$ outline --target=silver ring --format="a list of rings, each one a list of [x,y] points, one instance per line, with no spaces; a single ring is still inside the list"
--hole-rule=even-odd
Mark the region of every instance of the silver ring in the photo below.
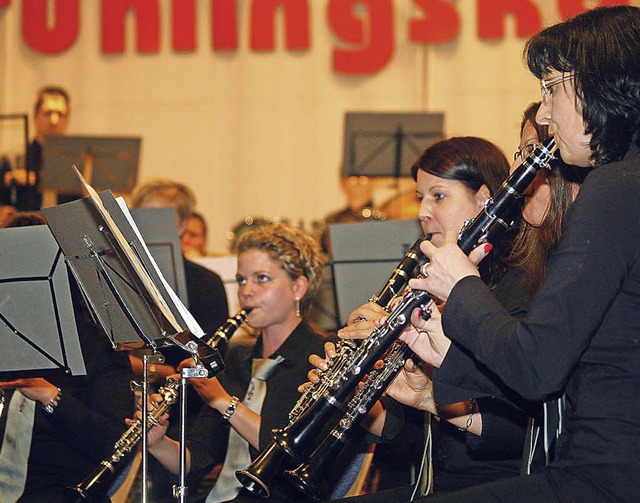
[[[429,264],[427,263],[425,264],[423,264],[420,268],[420,272],[423,277],[426,278],[428,277],[428,273],[426,269],[426,268]]]

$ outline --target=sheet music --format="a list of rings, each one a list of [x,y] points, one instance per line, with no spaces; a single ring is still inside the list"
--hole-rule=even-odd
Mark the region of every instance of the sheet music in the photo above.
[[[132,250],[128,243],[104,206],[96,191],[87,183],[82,175],[74,165],[73,168],[77,175],[88,192],[91,199],[97,209],[113,233],[114,238],[118,241],[133,265],[159,309],[172,326],[176,333],[182,332],[184,328],[180,326],[162,296],[144,268],[136,254]]]
[[[129,210],[123,197],[117,197],[116,201],[126,217],[144,248],[150,259],[153,266],[183,318],[187,324],[191,333],[200,338],[206,334],[204,332],[190,312],[184,305],[180,299],[168,283],[162,274],[155,260],[148,249],[146,244]]]

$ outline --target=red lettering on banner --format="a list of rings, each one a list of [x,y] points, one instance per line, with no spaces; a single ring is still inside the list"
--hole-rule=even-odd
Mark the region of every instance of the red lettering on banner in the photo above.
[[[598,7],[622,5],[629,5],[629,2],[624,0],[605,0],[585,2],[584,0],[558,0],[558,9],[563,19],[567,19],[575,16],[589,9]],[[584,5],[586,3],[589,5]]]
[[[190,52],[196,50],[196,40],[197,28],[196,21],[195,0],[172,0],[172,46],[174,50],[179,51]]]
[[[74,44],[79,32],[79,0],[55,0],[54,10],[55,18],[52,25],[48,24],[47,13],[47,0],[24,0],[22,6],[22,32],[26,43],[34,50],[46,54],[53,54],[61,52],[69,48]]]
[[[451,4],[444,0],[413,0],[417,7],[423,11],[424,15],[421,19],[411,19],[409,25],[409,38],[411,42],[420,43],[428,43],[447,42],[452,40],[458,35],[460,27],[460,20],[456,10]]]
[[[347,74],[370,74],[381,70],[390,60],[394,51],[394,19],[393,6],[391,0],[330,0],[328,7],[328,16],[330,25],[335,35],[343,42],[356,46],[352,49],[342,48],[333,48],[333,67],[336,72]],[[359,14],[358,10],[365,11]]]
[[[266,51],[273,50],[275,45],[274,36],[275,13],[276,8],[280,7],[285,17],[286,48],[290,50],[299,50],[308,49],[310,45],[309,38],[309,16],[307,0],[254,0],[252,5],[251,18],[251,40],[250,45],[253,50]]]
[[[542,21],[538,8],[529,0],[478,0],[478,11],[477,30],[479,38],[484,39],[498,39],[504,37],[504,18],[509,14],[514,14],[516,21],[516,33],[518,37],[525,37],[530,36],[538,32],[542,26]]]
[[[135,12],[137,42],[136,47],[137,51],[144,53],[159,51],[159,32],[160,18],[157,0],[102,0],[102,49],[104,53],[123,53],[125,48],[125,23],[129,9]]]
[[[212,45],[215,50],[236,50],[238,47],[237,13],[236,0],[212,0]]]

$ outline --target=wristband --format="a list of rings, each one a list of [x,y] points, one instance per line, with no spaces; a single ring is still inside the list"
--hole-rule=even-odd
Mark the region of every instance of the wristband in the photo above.
[[[235,412],[238,404],[240,400],[237,396],[232,396],[229,404],[224,414],[223,415],[223,419],[229,421],[231,417]]]

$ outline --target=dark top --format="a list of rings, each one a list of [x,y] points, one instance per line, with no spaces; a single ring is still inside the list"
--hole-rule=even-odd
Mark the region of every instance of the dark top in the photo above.
[[[213,334],[229,317],[226,293],[223,282],[218,274],[206,268],[183,257],[188,306],[190,312],[206,334]],[[203,405],[202,400],[193,387],[187,387],[187,416],[191,418],[197,416]],[[161,353],[165,356],[166,363],[176,368],[180,362],[190,356],[182,349],[174,346],[161,349]],[[171,438],[180,439],[179,422],[174,420],[167,434]],[[170,413],[175,417],[179,416],[179,402],[173,405]],[[226,348],[222,343],[219,348],[223,355]]]
[[[226,320],[229,316],[228,303],[223,281],[218,274],[198,264],[184,258],[184,266],[189,310],[206,334],[213,334]]]
[[[460,431],[456,426],[443,420],[432,423],[433,439],[434,486],[436,492],[455,490],[494,480],[514,476],[519,474],[528,416],[534,412],[535,407],[507,389],[492,372],[485,367],[479,366],[475,370],[510,399],[509,402],[494,398],[476,390],[456,395],[454,400],[441,401],[437,384],[434,382],[437,402],[442,405],[476,398],[482,417],[482,436]],[[523,270],[517,268],[509,270],[493,289],[493,293],[507,312],[516,317],[523,317],[526,313],[531,295]],[[406,427],[419,433],[421,425],[415,425],[415,416],[408,416],[410,422]],[[462,354],[464,359],[469,359],[454,342],[449,350],[450,354]]]
[[[123,419],[132,416],[134,408],[134,397],[130,387],[132,373],[127,353],[113,351],[104,333],[76,313],[80,341],[87,371],[85,376],[51,378],[47,379],[62,390],[61,400],[51,415],[40,406],[36,407],[34,425],[25,490],[21,501],[44,501],[43,494],[50,501],[57,501],[65,486],[75,486],[87,476],[106,457],[113,453],[115,444],[127,427]],[[123,469],[126,462],[121,462],[117,467]]]
[[[267,393],[262,406],[260,433],[260,451],[267,447],[273,440],[272,429],[285,426],[288,422],[288,414],[300,396],[297,387],[308,380],[307,373],[312,367],[307,361],[309,354],[324,354],[323,346],[326,339],[316,333],[303,321],[271,357],[282,356],[286,360],[277,366],[267,385]],[[189,435],[189,444],[192,466],[191,475],[197,479],[216,464],[224,461],[228,439],[229,423],[223,419],[220,413],[209,407],[204,407]],[[251,379],[252,362],[253,358],[261,358],[262,342],[260,336],[254,344],[231,344],[225,358],[226,370],[218,376],[221,384],[229,394],[243,398]],[[251,446],[250,451],[253,460],[259,452]]]
[[[34,185],[17,185],[14,187],[4,185],[4,174],[12,170],[8,161],[2,162],[0,169],[0,202],[13,205],[20,211],[36,211],[41,209],[42,196],[39,190],[41,171],[43,164],[43,160],[42,145],[34,139],[28,146],[25,164],[27,172],[35,172],[36,176],[36,180]],[[15,201],[11,200],[15,197]]]
[[[588,176],[575,202],[567,214],[565,232],[550,262],[547,277],[533,301],[526,319],[519,320],[509,315],[480,280],[473,277],[464,278],[453,289],[443,315],[445,333],[472,352],[475,357],[494,371],[509,386],[530,400],[541,400],[552,394],[564,392],[566,396],[562,430],[553,466],[573,466],[585,464],[639,462],[640,453],[640,338],[640,169],[638,150],[634,146],[623,161],[599,167]],[[458,390],[485,384],[471,375],[461,376],[446,372],[448,356],[441,370],[436,373],[436,378]]]

